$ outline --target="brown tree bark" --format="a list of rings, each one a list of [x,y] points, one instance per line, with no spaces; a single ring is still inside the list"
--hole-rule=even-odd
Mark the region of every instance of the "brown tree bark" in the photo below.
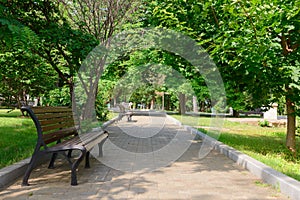
[[[295,139],[296,133],[296,121],[295,106],[293,101],[287,96],[292,93],[292,89],[290,88],[286,85],[287,94],[286,98],[287,116],[287,126],[286,145],[287,147],[295,156],[296,152],[296,137]],[[281,36],[281,44],[283,52],[282,52],[284,56],[286,56],[290,53],[292,52],[299,47],[299,44],[293,45],[291,45],[291,43],[290,39],[285,37],[286,36]]]
[[[184,94],[180,92],[179,95],[179,114],[185,114],[186,113],[185,98],[185,94]]]
[[[152,97],[150,107],[151,111],[152,110],[154,109],[155,99],[155,97]]]
[[[239,116],[239,112],[237,110],[233,109],[233,117],[234,117],[238,118]]]
[[[288,119],[287,120],[287,130],[286,141],[286,145],[289,150],[295,154],[296,152],[296,141],[295,137],[296,127],[296,122],[295,107],[292,101],[287,97],[286,100],[287,111],[287,115]]]
[[[193,96],[193,111],[194,113],[198,113],[198,108],[197,97],[195,96]]]

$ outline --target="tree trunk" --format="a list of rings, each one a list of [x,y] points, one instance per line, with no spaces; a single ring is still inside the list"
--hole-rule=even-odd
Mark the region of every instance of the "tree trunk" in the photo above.
[[[69,92],[71,101],[71,106],[74,112],[75,108],[75,101],[74,90],[74,86],[73,82],[70,81],[70,83],[68,83],[69,88]]]
[[[186,113],[185,100],[185,94],[184,94],[180,92],[179,95],[179,114],[181,114],[182,115]]]
[[[150,109],[153,110],[154,108],[155,99],[154,96],[151,100]]]
[[[289,150],[295,154],[296,152],[296,141],[295,137],[296,127],[296,122],[295,107],[292,101],[287,97],[286,99],[287,113],[287,130],[286,141],[286,145]]]
[[[165,107],[166,110],[170,110],[171,108],[170,101],[170,97],[168,94],[164,96],[164,101],[166,106]]]
[[[293,93],[292,89],[288,86],[286,85],[287,94],[286,99],[286,105],[288,118],[287,119],[287,126],[286,145],[287,147],[292,153],[293,151],[294,157],[296,153],[296,137],[295,139],[296,133],[296,121],[295,106],[294,104],[288,96],[288,95]],[[283,55],[286,56],[298,48],[298,44],[295,46],[291,48],[291,40],[288,39],[284,36],[282,36],[281,39],[281,44],[283,51]]]
[[[82,119],[85,120],[93,120],[93,119],[95,116],[95,93],[91,92],[88,95],[87,101],[86,102],[84,106],[82,112],[83,110]]]
[[[117,105],[117,97],[115,95],[113,98],[113,107],[116,107]]]
[[[193,96],[193,111],[194,113],[198,113],[198,108],[197,97],[195,96]]]
[[[237,110],[233,109],[233,117],[237,117],[238,119],[239,115],[239,112]]]
[[[164,92],[163,91],[162,100],[162,108],[161,108],[163,112],[165,109],[165,105],[164,107],[165,101],[164,95],[165,96]]]

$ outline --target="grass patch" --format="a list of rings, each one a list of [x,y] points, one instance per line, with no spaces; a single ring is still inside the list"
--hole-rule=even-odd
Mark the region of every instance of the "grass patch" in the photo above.
[[[34,149],[36,142],[36,132],[35,127],[31,119],[21,117],[21,113],[19,110],[15,110],[9,113],[6,112],[10,109],[1,109],[0,112],[0,156],[1,154],[0,161],[0,168],[10,165],[16,162],[26,158],[30,157]]]
[[[200,117],[186,116],[172,115],[179,120],[184,124],[192,126],[207,134],[215,136],[215,138],[224,143],[262,162],[276,170],[281,172],[300,181],[300,152],[299,148],[300,144],[300,137],[297,138],[297,145],[298,149],[297,156],[293,157],[291,153],[287,149],[285,146],[286,128],[274,128],[255,126],[237,122],[230,122],[225,119],[220,134],[216,134],[214,130],[209,129],[210,125],[213,119],[209,117]]]
[[[263,187],[269,187],[270,185],[258,180],[256,182],[255,180],[255,184],[258,186]]]

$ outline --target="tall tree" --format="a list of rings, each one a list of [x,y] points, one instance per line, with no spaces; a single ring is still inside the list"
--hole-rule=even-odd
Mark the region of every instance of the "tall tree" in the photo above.
[[[40,97],[47,91],[51,90],[54,86],[53,72],[47,63],[42,58],[37,55],[33,54],[31,50],[37,51],[39,44],[39,38],[30,28],[19,21],[10,10],[5,2],[1,2],[0,7],[0,30],[1,28],[0,36],[0,66],[1,64],[0,73],[0,83],[1,87],[0,92],[5,99],[17,101],[20,108],[21,104],[27,104],[27,95],[34,97]]]
[[[3,16],[1,21],[4,28],[8,21],[17,24],[21,24],[20,27],[25,27],[22,29],[29,30],[28,33],[32,33],[36,36],[37,42],[33,45],[30,39],[26,49],[26,50],[42,58],[44,62],[47,62],[56,72],[60,80],[69,86],[70,92],[70,97],[72,97],[73,89],[73,79],[81,65],[82,61],[86,56],[98,43],[93,36],[82,32],[82,31],[73,29],[67,22],[64,16],[59,11],[59,6],[57,2],[52,0],[40,0],[32,1],[28,0],[22,1],[7,1],[1,1],[0,7],[3,9]],[[5,39],[5,43],[11,42],[5,37],[1,37]],[[11,30],[11,25],[6,26]],[[16,40],[13,40],[14,46]],[[12,33],[15,33],[13,29]]]
[[[267,106],[284,96],[286,97],[286,102],[288,118],[287,139],[286,145],[293,152],[295,152],[295,118],[299,101],[299,92],[300,86],[299,77],[299,53],[300,5],[299,0],[292,1],[286,0],[267,1],[257,0],[246,1],[242,0],[194,1],[185,1],[158,0],[149,2],[147,19],[144,22],[146,26],[151,25],[170,28],[187,34],[196,40],[210,53],[222,74],[226,89],[227,102],[235,109],[251,109],[263,106]]]
[[[293,1],[288,1],[282,0],[266,2],[267,1],[241,1],[243,0],[229,1],[224,0],[216,3],[208,3],[208,8],[213,8],[210,13],[215,25],[215,33],[213,38],[210,42],[211,49],[211,53],[217,62],[225,80],[229,86],[227,92],[234,91],[242,95],[248,99],[247,102],[253,108],[263,106],[269,106],[271,102],[275,102],[284,95],[286,98],[286,102],[288,119],[287,136],[286,145],[292,152],[296,152],[295,139],[295,127],[296,107],[299,103],[300,76],[299,72],[300,68],[299,62],[300,26],[299,20],[300,16],[299,0]]]
[[[0,66],[1,64],[0,73],[0,92],[5,99],[14,99],[18,104],[19,109],[23,105],[28,105],[27,99],[27,95],[34,97],[41,97],[50,90],[54,88],[56,79],[54,75],[56,74],[47,63],[38,56],[20,49],[19,49],[8,52],[0,53]]]
[[[119,31],[121,30],[122,24],[130,19],[130,15],[134,12],[137,7],[137,1],[127,0],[110,0],[106,1],[88,0],[76,0],[71,2],[67,0],[60,0],[62,11],[67,17],[68,21],[75,27],[85,32],[94,36],[99,42],[102,47],[100,47],[91,53],[88,57],[86,63],[84,63],[78,75],[79,80],[78,83],[78,87],[81,87],[85,93],[85,102],[82,117],[87,119],[93,116],[94,105],[97,95],[100,76],[102,75],[106,61],[107,56],[104,48],[108,48],[110,45],[110,38]]]

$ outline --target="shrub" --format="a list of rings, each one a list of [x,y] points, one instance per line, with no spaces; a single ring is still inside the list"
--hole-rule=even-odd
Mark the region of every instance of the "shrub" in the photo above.
[[[269,127],[269,122],[266,120],[262,120],[264,121],[260,121],[258,122],[259,126],[264,127]]]

